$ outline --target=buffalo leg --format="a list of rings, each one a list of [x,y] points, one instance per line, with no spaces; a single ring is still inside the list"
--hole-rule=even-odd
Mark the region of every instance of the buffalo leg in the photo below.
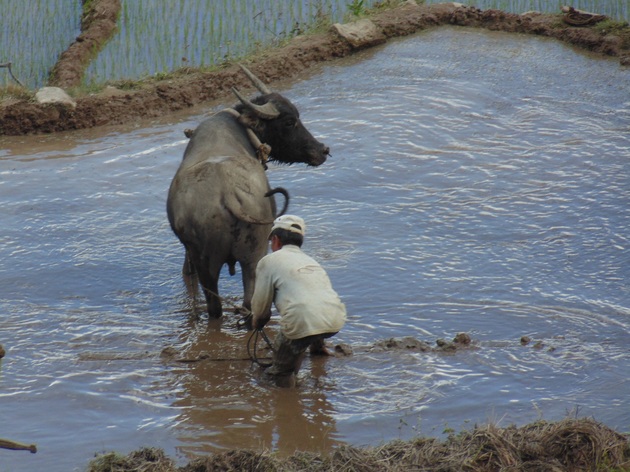
[[[202,286],[206,299],[209,318],[220,318],[222,315],[222,306],[218,288],[218,284],[220,268],[216,269],[210,266],[206,263],[203,268],[199,268],[198,271],[199,280]]]
[[[251,310],[251,300],[253,296],[255,285],[255,276],[256,264],[246,263],[241,263],[242,279],[244,291],[244,296],[243,305],[247,310]]]
[[[186,250],[185,258],[182,270],[182,274],[185,285],[186,285],[189,296],[195,300],[197,296],[198,291],[197,290],[199,281],[196,269],[192,262],[190,254],[188,250]]]

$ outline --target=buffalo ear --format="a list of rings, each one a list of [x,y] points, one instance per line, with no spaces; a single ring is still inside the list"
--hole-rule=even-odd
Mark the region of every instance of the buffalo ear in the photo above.
[[[245,127],[251,129],[256,132],[257,131],[261,131],[264,125],[263,121],[253,110],[246,109],[239,115],[238,122]]]

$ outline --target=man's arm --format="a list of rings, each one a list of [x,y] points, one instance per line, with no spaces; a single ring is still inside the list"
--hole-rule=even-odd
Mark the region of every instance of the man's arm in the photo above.
[[[258,316],[255,314],[253,315],[252,324],[252,328],[256,330],[262,329],[267,323],[270,319],[271,315],[271,311],[269,311],[266,315],[262,315]]]
[[[263,258],[259,263],[256,269],[256,277],[255,288],[251,303],[252,309],[252,325],[254,329],[260,329],[265,326],[271,316],[271,307],[273,302],[274,290],[273,281],[265,260]]]

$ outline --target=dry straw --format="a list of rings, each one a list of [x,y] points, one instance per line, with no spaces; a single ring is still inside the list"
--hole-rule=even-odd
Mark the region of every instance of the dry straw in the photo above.
[[[273,453],[244,450],[233,450],[195,460],[179,468],[158,449],[142,449],[125,456],[110,454],[100,456],[90,463],[89,472],[129,472],[134,471],[183,472],[236,471],[248,470],[266,472],[388,472],[431,471],[435,472],[486,471],[524,472],[529,471],[630,471],[630,443],[627,437],[591,419],[578,419],[570,418],[557,422],[541,421],[524,426],[501,428],[495,425],[477,426],[471,430],[451,435],[444,441],[433,438],[420,438],[409,441],[397,441],[375,448],[340,447],[327,456],[306,452],[298,452],[287,458],[278,458]]]

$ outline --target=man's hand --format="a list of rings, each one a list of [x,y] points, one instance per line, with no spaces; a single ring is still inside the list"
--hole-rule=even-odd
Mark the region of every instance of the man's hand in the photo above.
[[[253,320],[253,328],[257,330],[259,330],[263,328],[268,322],[270,319],[271,315],[270,313],[262,316],[258,316],[254,315]]]
[[[253,315],[251,311],[244,306],[235,308],[235,314],[242,315],[242,318],[237,321],[237,327],[240,329],[247,329],[248,331],[252,330],[252,321]]]
[[[239,328],[243,328],[249,331],[253,330],[252,322],[253,316],[250,312],[236,323]]]

